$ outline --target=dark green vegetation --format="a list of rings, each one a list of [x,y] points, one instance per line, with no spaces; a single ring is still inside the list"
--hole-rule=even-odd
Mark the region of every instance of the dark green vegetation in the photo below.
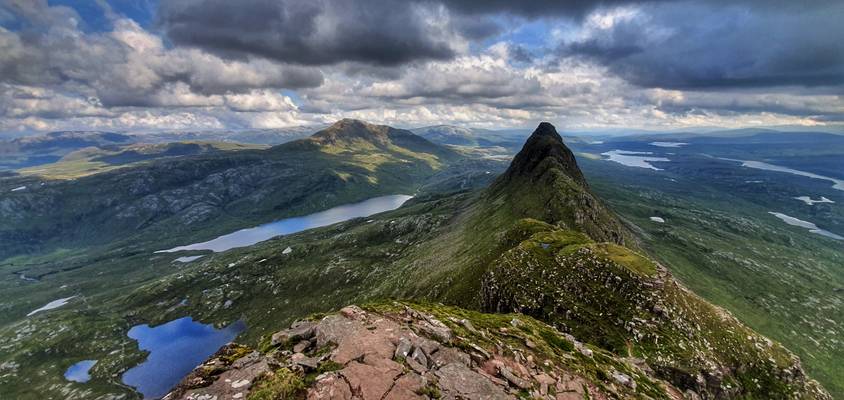
[[[126,306],[126,296],[145,283],[160,288],[159,277],[178,277],[191,266],[172,262],[177,255],[157,254],[153,251],[196,240],[206,240],[220,234],[293,214],[301,214],[383,194],[418,193],[421,197],[433,190],[469,189],[487,184],[494,175],[487,173],[490,162],[472,160],[403,131],[345,120],[311,138],[266,150],[248,150],[166,159],[70,180],[43,181],[34,177],[12,176],[2,180],[2,210],[3,250],[0,313],[0,334],[8,339],[0,348],[0,393],[29,394],[66,392],[82,398],[84,393],[132,392],[117,383],[120,373],[144,357],[124,334],[132,325],[150,320]],[[61,377],[64,369],[85,353],[100,360],[91,372],[96,378],[84,386],[67,382]],[[77,296],[61,309],[25,317],[27,313],[57,298]],[[160,298],[145,306],[163,306]],[[27,190],[10,192],[20,185],[27,185]]]
[[[3,271],[42,277],[41,282],[4,281],[1,290],[20,300],[4,302],[0,378],[0,390],[26,399],[27,393],[92,393],[128,393],[117,381],[120,373],[144,357],[124,335],[129,326],[139,322],[161,323],[185,315],[220,324],[243,318],[249,328],[240,339],[250,344],[305,315],[385,297],[435,300],[475,309],[522,310],[586,338],[607,351],[646,358],[664,377],[680,387],[754,398],[785,397],[793,391],[812,398],[813,383],[806,381],[785,349],[758,336],[724,313],[684,290],[636,249],[646,249],[663,257],[686,283],[697,291],[696,284],[736,296],[748,284],[718,287],[717,273],[694,268],[725,258],[718,250],[702,251],[717,238],[742,247],[741,229],[725,239],[717,223],[703,226],[709,236],[698,234],[694,225],[704,223],[705,208],[665,245],[669,252],[660,254],[655,233],[670,227],[651,228],[652,199],[661,194],[608,184],[607,177],[624,170],[603,161],[586,161],[591,187],[634,224],[622,223],[586,186],[570,152],[545,128],[529,141],[526,150],[490,188],[479,191],[463,190],[488,182],[486,171],[495,171],[495,163],[470,160],[411,136],[391,137],[389,128],[362,137],[354,128],[347,135],[329,131],[310,140],[282,145],[289,157],[306,153],[322,174],[327,165],[340,165],[350,175],[341,183],[313,188],[311,201],[335,188],[367,188],[370,197],[411,183],[429,189],[401,208],[366,220],[355,220],[205,257],[183,266],[171,263],[175,255],[151,254],[155,250],[231,229],[225,217],[215,218],[214,228],[185,228],[173,217],[151,221],[138,236],[81,249],[61,250],[7,259]],[[99,359],[87,386],[63,381],[64,368],[81,359]],[[814,238],[804,231],[772,228],[769,237],[809,246]],[[53,299],[81,294],[62,309],[22,319],[23,314]],[[313,207],[285,205],[274,217],[324,208],[337,203],[317,203]],[[499,292],[491,285],[511,282],[538,283],[529,296],[512,286]],[[225,213],[247,212],[246,204],[265,212],[265,203],[231,202]],[[145,168],[132,168],[79,179],[112,179]],[[278,147],[263,152],[241,151],[229,156],[235,163],[252,154],[273,155]],[[199,156],[179,166],[212,165],[213,156]],[[772,268],[765,284],[783,285]],[[404,176],[394,172],[408,162],[414,163]],[[677,194],[675,209],[689,192],[689,187]],[[527,308],[525,302],[542,298],[542,306]],[[356,199],[351,191],[334,198]],[[676,256],[690,250],[691,261]],[[717,295],[702,289],[700,293],[709,299]],[[581,322],[600,329],[584,331]],[[696,373],[713,378],[698,382]],[[238,214],[238,221],[257,221]],[[695,273],[711,280],[697,282]],[[175,166],[155,179],[174,173]],[[798,275],[806,281],[811,269]],[[834,273],[826,284],[836,286]],[[568,287],[571,291],[556,293],[558,287]],[[644,239],[639,245],[631,232]],[[288,195],[303,187],[291,187]],[[738,312],[740,319],[754,321]],[[509,275],[507,282],[495,278]],[[631,176],[614,176],[623,181]]]
[[[670,275],[646,258],[624,247],[609,243],[595,243],[581,235],[533,220],[525,220],[519,231],[533,232],[495,261],[484,283],[484,308],[501,311],[516,310],[550,322],[578,338],[619,354],[643,358],[658,374],[684,391],[690,389],[709,397],[723,397],[784,398],[794,389],[789,383],[803,374],[796,365],[793,356],[780,346],[754,333],[725,312],[696,297],[674,282]],[[811,387],[798,390],[812,392]]]
[[[301,393],[305,387],[303,380],[288,369],[282,368],[276,371],[274,376],[258,383],[258,387],[251,392],[247,400],[262,400],[291,399],[302,398]]]
[[[461,158],[459,154],[420,138],[407,131],[343,120],[308,139],[286,143],[266,150],[248,150],[166,159],[121,170],[100,173],[71,180],[43,181],[34,177],[11,178],[2,182],[0,205],[0,258],[22,253],[42,252],[62,248],[101,245],[119,238],[133,237],[132,242],[153,240],[164,249],[194,238],[206,238],[291,215],[303,214],[384,194],[413,193],[430,177]],[[17,186],[27,186],[26,190],[8,192]],[[113,156],[126,158],[133,156],[124,152]]]
[[[820,228],[844,235],[844,192],[832,188],[831,182],[787,174],[740,167],[740,163],[721,160],[714,157],[761,161],[844,180],[844,136],[821,133],[753,131],[731,131],[712,135],[688,134],[624,137],[593,145],[569,140],[594,191],[629,223],[633,224],[645,250],[666,265],[682,283],[709,301],[727,308],[750,327],[784,344],[799,355],[810,375],[817,378],[837,397],[844,396],[844,369],[841,337],[844,330],[844,279],[842,243],[786,224],[767,213],[773,211],[816,223]],[[602,160],[600,153],[616,149],[654,153],[672,161],[654,163],[662,172],[630,167]],[[809,205],[797,200],[797,196],[825,197],[836,202]],[[678,148],[661,148],[648,144],[655,141],[671,141],[689,143]],[[666,219],[664,224],[651,221],[650,216]]]
[[[782,173],[740,167],[738,163],[716,159],[712,156],[765,162],[842,179],[840,163],[844,158],[844,135],[798,133],[788,134],[767,132],[735,137],[679,137],[672,140],[690,143],[678,148],[660,148],[647,144],[655,138],[624,139],[593,146],[577,146],[576,150],[595,154],[614,149],[656,152],[672,162],[654,163],[661,171],[627,167],[611,162],[578,158],[594,189],[614,210],[638,227],[644,248],[657,259],[663,262],[682,283],[706,299],[728,309],[751,328],[781,343],[799,355],[810,376],[816,378],[837,397],[844,396],[844,350],[841,339],[844,328],[844,269],[844,243],[787,225],[767,212],[774,211],[815,223],[820,227],[839,234],[844,233],[844,192],[832,188],[831,182]],[[797,196],[825,197],[836,202],[809,205],[797,200]],[[667,221],[663,224],[650,221],[649,217],[660,217]]]

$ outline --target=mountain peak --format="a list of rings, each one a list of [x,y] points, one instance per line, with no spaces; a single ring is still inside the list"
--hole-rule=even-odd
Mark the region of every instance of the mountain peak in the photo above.
[[[311,138],[323,144],[333,144],[339,142],[361,139],[382,144],[389,142],[389,136],[395,129],[385,125],[379,125],[371,124],[361,120],[345,118],[336,122],[330,126],[316,133]]]
[[[361,128],[365,128],[373,125],[361,120],[349,118],[344,118],[337,121],[333,124],[331,126],[339,129],[344,128],[350,128],[354,127]]]
[[[619,220],[596,196],[592,194],[571,150],[565,145],[562,138],[551,123],[543,122],[536,129],[513,160],[505,173],[496,180],[488,190],[488,196],[497,207],[506,209],[504,214],[518,218],[531,218],[569,229],[582,231],[596,241],[603,242],[626,243],[630,236]]]
[[[565,145],[563,140],[553,125],[547,122],[542,122],[530,136],[521,150],[514,158],[510,166],[504,175],[506,180],[511,180],[519,177],[535,179],[551,169],[558,169],[562,171],[570,178],[585,188],[587,184],[571,150]]]
[[[547,122],[541,122],[532,134],[531,136],[547,136],[553,138],[562,143],[563,141],[561,136],[557,132],[555,127],[551,123]]]

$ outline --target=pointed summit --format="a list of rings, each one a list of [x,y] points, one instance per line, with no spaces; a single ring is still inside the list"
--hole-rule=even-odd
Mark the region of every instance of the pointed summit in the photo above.
[[[506,172],[497,179],[487,190],[487,198],[498,208],[495,212],[503,212],[510,217],[523,218],[532,218],[565,228],[584,232],[594,240],[611,242],[623,244],[630,241],[631,236],[613,212],[607,208],[599,198],[590,192],[586,181],[578,166],[573,153],[564,143],[562,138],[551,123],[542,122],[528,139],[522,149],[514,158]]]
[[[514,158],[504,176],[505,181],[517,178],[527,178],[533,181],[550,170],[561,170],[570,178],[582,186],[587,187],[586,181],[578,166],[572,151],[567,147],[553,125],[547,122],[542,122],[530,136],[521,150]]]

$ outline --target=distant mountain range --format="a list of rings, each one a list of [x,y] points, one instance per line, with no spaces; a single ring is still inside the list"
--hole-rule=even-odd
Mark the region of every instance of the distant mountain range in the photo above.
[[[136,143],[149,144],[160,144],[182,142],[236,143],[240,144],[272,146],[307,137],[328,125],[303,125],[273,129],[212,130],[202,131],[162,131],[128,134],[98,131],[61,131],[4,140],[0,140],[0,170],[30,167],[56,162],[69,153],[90,147],[111,151],[118,147]],[[676,140],[714,138],[729,138],[754,136],[759,140],[780,140],[797,134],[803,140],[809,135],[826,141],[830,135],[840,137],[844,132],[834,129],[825,129],[810,130],[804,127],[783,127],[783,130],[756,128],[727,130],[711,128],[687,131],[658,132],[639,130],[575,131],[566,133],[567,140],[573,143],[588,143],[595,140],[624,140],[628,138],[639,140]],[[435,125],[409,129],[413,133],[437,144],[476,147],[500,147],[514,154],[529,135],[528,129],[489,129],[473,128],[450,125]]]
[[[136,142],[132,136],[108,132],[53,132],[42,135],[28,136],[4,141],[0,140],[0,169],[14,169],[56,162],[68,153],[87,147],[104,148],[114,148]]]
[[[92,148],[114,152],[121,146],[133,144],[161,144],[181,142],[206,142],[263,145],[275,145],[306,137],[322,127],[312,126],[302,126],[283,129],[221,131],[155,132],[150,133],[130,134],[96,131],[60,131],[5,140],[0,140],[0,169],[14,169],[37,166],[54,162],[75,151]]]

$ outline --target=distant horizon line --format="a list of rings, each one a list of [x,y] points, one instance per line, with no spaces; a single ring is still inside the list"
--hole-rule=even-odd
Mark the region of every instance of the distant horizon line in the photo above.
[[[701,134],[750,130],[798,133],[815,133],[844,134],[844,124],[838,125],[770,125],[735,127],[703,126],[682,127],[661,129],[657,128],[615,127],[591,128],[568,128],[560,124],[556,124],[561,132],[588,134],[622,135],[629,134],[667,134],[688,133]],[[268,128],[246,127],[219,128],[173,129],[162,128],[156,129],[88,129],[84,128],[9,132],[0,132],[0,140],[45,135],[59,132],[82,133],[86,132],[97,133],[113,133],[129,135],[143,135],[148,134],[222,132],[256,132],[295,129],[319,129],[330,126],[334,123],[314,123]],[[532,131],[539,123],[544,121],[537,120],[535,125],[490,128],[450,123],[437,123],[424,125],[412,126],[368,121],[356,118],[339,118],[335,122],[344,119],[354,119],[377,125],[385,125],[399,129],[414,130],[443,126],[454,127],[466,129],[490,131]]]

